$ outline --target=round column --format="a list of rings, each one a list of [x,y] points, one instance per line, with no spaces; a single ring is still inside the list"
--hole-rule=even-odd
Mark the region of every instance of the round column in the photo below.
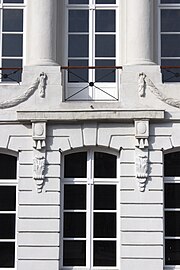
[[[127,64],[141,65],[154,64],[153,59],[153,0],[126,0],[127,6],[127,14],[126,12],[127,20],[127,33],[126,54]]]
[[[27,65],[42,65],[46,66],[51,65],[57,65],[56,62],[56,26],[57,22],[56,18],[57,8],[57,0],[28,0],[27,3],[27,53]]]

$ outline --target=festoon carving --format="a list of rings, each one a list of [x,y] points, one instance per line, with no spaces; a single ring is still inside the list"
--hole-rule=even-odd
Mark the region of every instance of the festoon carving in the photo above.
[[[145,91],[147,88],[148,87],[153,94],[160,100],[165,103],[173,107],[180,108],[180,100],[172,98],[170,98],[164,95],[147,76],[147,75],[142,72],[142,73],[139,74],[138,84],[139,90],[142,84],[143,86],[144,84],[144,94],[142,95],[141,96],[139,91],[140,98],[141,97],[145,96]],[[162,90],[163,92],[163,88],[162,86]]]
[[[4,101],[0,102],[0,109],[4,109],[9,108],[16,106],[25,101],[32,95],[39,86],[39,95],[42,99],[45,95],[45,90],[46,86],[47,76],[43,71],[40,75],[32,84],[25,92],[18,96],[14,97],[11,99]]]
[[[33,122],[32,124],[32,128],[33,148],[33,152],[34,156],[33,161],[33,177],[37,186],[37,190],[39,194],[40,192],[41,194],[44,183],[45,175],[45,171],[46,151],[46,122]]]
[[[149,152],[148,148],[149,144],[148,142],[149,132],[149,121],[147,120],[137,120],[139,121],[135,121],[135,131],[136,143],[135,148],[136,160],[135,158],[136,166],[136,178],[138,182],[139,186],[139,189],[142,193],[145,189],[145,187],[148,176],[148,160]]]

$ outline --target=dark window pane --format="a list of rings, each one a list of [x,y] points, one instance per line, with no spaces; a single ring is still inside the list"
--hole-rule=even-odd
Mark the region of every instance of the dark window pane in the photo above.
[[[180,3],[180,0],[161,0],[161,3],[164,4],[173,4]]]
[[[97,178],[116,178],[116,157],[115,155],[99,152],[95,152],[94,155],[94,177]]]
[[[116,214],[114,213],[94,213],[94,237],[97,238],[112,238],[116,237]]]
[[[16,179],[16,164],[17,160],[16,157],[4,154],[0,154],[0,162],[1,166],[0,175],[0,179]]]
[[[0,211],[15,211],[16,209],[16,187],[14,186],[0,186]]]
[[[180,47],[176,45],[180,43],[180,34],[169,34],[171,35],[166,34],[162,34],[161,37],[161,56],[166,57],[176,57],[180,56]]]
[[[94,253],[93,251],[94,257],[94,266],[116,266],[116,242],[114,241],[94,241]]]
[[[96,21],[95,27],[95,31],[98,32],[115,32],[115,15],[116,15],[114,10],[96,10],[95,16],[96,14],[96,18],[95,23]]]
[[[88,82],[88,69],[84,69],[80,68],[82,69],[69,69],[68,74],[68,82]],[[72,66],[83,66],[87,67],[88,65],[88,60],[69,60],[69,64],[67,65]]]
[[[81,153],[77,153],[66,155],[64,159],[65,164],[64,173],[64,177],[67,178],[86,178],[86,174],[87,158],[87,153],[85,152],[79,152]]]
[[[89,11],[87,10],[69,10],[69,32],[89,32]]]
[[[105,69],[101,68],[103,69],[96,69],[95,72],[95,81],[98,82],[115,82],[116,80],[116,69]],[[96,60],[96,66],[115,66],[115,60]]]
[[[180,208],[180,184],[174,183],[172,184],[168,183],[166,184],[165,185],[165,208]]]
[[[81,209],[86,209],[86,185],[65,185],[64,188],[64,208],[65,210],[72,209],[70,210]]]
[[[115,35],[96,35],[95,40],[95,56],[98,57],[115,57]]]
[[[85,266],[86,264],[86,241],[64,241],[63,250],[63,265],[66,266]]]
[[[116,4],[116,0],[96,0],[96,4]]]
[[[168,211],[166,212],[165,213],[165,235],[168,236],[180,236],[180,212],[178,211]]]
[[[23,30],[23,10],[17,9],[4,9],[3,12],[3,31],[18,32],[22,32]]]
[[[174,240],[167,239],[169,240],[165,240],[165,264],[168,265],[180,265],[180,240],[178,239],[172,239]]]
[[[19,82],[21,81],[22,71],[21,69],[17,69],[13,70],[9,69],[11,70],[3,70],[2,72],[3,76],[2,81],[6,81],[13,82],[11,81]],[[3,59],[2,62],[2,67],[5,68],[22,68],[22,60],[20,59]]]
[[[10,241],[10,243],[6,242],[7,243],[1,242],[0,243],[0,267],[3,268],[14,267],[15,261],[15,243],[11,243]]]
[[[86,213],[64,213],[64,237],[78,237],[85,238],[86,236]]]
[[[68,43],[69,45],[68,52],[68,56],[71,57],[88,57],[88,52],[89,48],[88,43],[88,35],[78,35],[74,34],[76,35],[69,35],[69,39]]]
[[[24,3],[24,0],[3,0],[3,3]]]
[[[164,9],[162,10],[161,11],[161,31],[164,32],[180,32],[180,20],[179,22],[180,14],[180,9]]]
[[[163,82],[180,82],[180,68],[170,68],[166,69],[161,69],[163,77]],[[161,64],[163,66],[180,66],[180,59],[166,60],[168,59],[162,59]]]
[[[69,4],[89,4],[89,0],[69,0]]]
[[[180,165],[179,167],[180,161],[180,152],[172,152],[174,153],[165,154],[164,157],[164,175],[167,176],[180,176]]]
[[[2,46],[2,56],[11,56],[18,57],[22,56],[23,40],[23,35],[21,34],[3,34]]]
[[[114,185],[94,185],[94,209],[97,210],[116,210],[116,186]]]
[[[13,214],[0,214],[0,239],[14,239],[15,237],[15,215]]]

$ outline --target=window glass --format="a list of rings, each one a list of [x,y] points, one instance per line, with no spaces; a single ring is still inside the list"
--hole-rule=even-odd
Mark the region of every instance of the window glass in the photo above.
[[[116,242],[114,241],[94,241],[94,266],[116,266]]]
[[[104,68],[106,69],[100,68],[102,69],[96,69],[95,72],[95,81],[98,82],[115,82],[116,80],[116,69],[114,68]],[[115,67],[115,60],[95,60],[96,66],[107,67]]]
[[[178,239],[166,239],[165,244],[165,249],[166,257],[165,261],[166,265],[180,265],[180,240]]]
[[[161,3],[164,4],[180,4],[180,0],[161,0]]]
[[[68,53],[69,57],[88,57],[88,46],[89,48],[88,39],[88,35],[80,35],[74,34],[76,35],[69,35],[68,40],[69,38],[69,42]]]
[[[63,265],[66,266],[85,266],[86,264],[86,241],[78,241],[74,240],[76,241],[64,241],[63,250]]]
[[[180,32],[180,20],[179,22],[180,14],[180,9],[164,9],[162,10],[161,11],[161,31],[164,32]]]
[[[115,178],[116,176],[116,156],[110,154],[99,152],[95,152],[94,155],[94,177],[97,178]]]
[[[0,211],[15,211],[16,209],[16,187],[14,186],[0,186]],[[12,199],[9,199],[10,198]]]
[[[70,154],[65,156],[65,160],[64,177],[69,178],[76,178],[74,177],[80,178],[84,178],[86,177],[87,153],[85,152],[80,152],[82,153],[78,153]]]
[[[173,81],[174,82],[178,82],[180,79],[180,71],[177,67],[176,69],[175,67],[180,66],[180,59],[162,59],[161,61],[161,65],[165,67],[170,66],[170,67],[174,67],[174,68],[170,68],[162,69],[163,81],[164,82],[169,82]]]
[[[88,82],[88,69],[84,68],[85,69],[81,68],[71,68],[68,72],[68,81],[72,83],[73,82]],[[69,60],[69,66],[74,67],[84,67],[82,66],[87,67],[88,65],[88,60]]]
[[[112,213],[94,213],[94,238],[115,238],[116,236],[116,214]]]
[[[167,176],[180,176],[180,168],[179,164],[180,160],[180,152],[175,152],[171,153],[164,155],[164,175]]]
[[[116,4],[116,0],[96,0],[96,4]]]
[[[89,4],[89,0],[69,0],[69,4]]]
[[[23,10],[21,9],[4,9],[3,14],[3,31],[14,32],[22,32],[23,30]]]
[[[115,210],[116,208],[116,186],[114,185],[96,185],[98,184],[94,185],[94,209],[97,210]]]
[[[73,185],[69,184],[64,186],[64,209],[68,210],[77,209],[86,209],[86,185],[82,185],[78,184],[79,185]]]
[[[8,155],[2,154],[0,154],[0,162],[1,166],[0,175],[0,179],[16,179],[16,157]]]
[[[116,25],[115,24],[115,10],[96,10],[95,16],[96,14],[96,18],[95,23],[96,21],[95,30],[97,32],[115,32]]]
[[[24,3],[24,0],[3,0],[3,3],[18,3],[16,4],[20,3]]]
[[[115,35],[96,35],[95,40],[95,56],[98,57],[115,57]]]
[[[161,47],[161,55],[165,57],[175,57],[179,56],[180,58],[180,47],[176,45],[179,44],[180,40],[180,35],[178,34],[167,35],[169,34],[163,34],[161,37],[161,42],[162,40]]]
[[[10,70],[2,70],[2,76],[3,74],[2,81],[11,81],[20,82],[21,80],[21,73],[22,71],[18,68],[21,68],[22,66],[22,59],[3,59],[2,62],[2,66],[3,68],[7,68]],[[8,68],[17,68],[19,69],[12,69],[12,70]]]
[[[23,37],[22,35],[10,34],[3,34],[2,51],[2,56],[17,56],[21,57],[22,55]]]
[[[14,267],[15,253],[15,243],[11,242],[0,242],[0,267],[3,268]]]
[[[179,197],[180,191],[180,184],[178,183],[166,183],[165,186],[165,208],[180,208],[180,195]]]
[[[15,215],[13,214],[0,214],[0,239],[14,239],[15,237]]]
[[[69,10],[69,32],[89,32],[89,11],[87,10]]]

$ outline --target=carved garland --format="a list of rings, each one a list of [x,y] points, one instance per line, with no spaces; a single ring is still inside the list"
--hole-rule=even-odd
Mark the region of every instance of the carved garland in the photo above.
[[[4,109],[13,107],[25,101],[34,93],[37,88],[38,90],[39,84],[40,86],[40,94],[39,92],[40,97],[44,97],[44,92],[46,84],[47,76],[45,73],[41,73],[39,77],[36,80],[22,95],[12,98],[12,99],[0,102],[0,109]]]
[[[140,73],[139,76],[139,80],[141,83],[142,85],[142,79],[144,82],[144,87],[149,87],[150,91],[159,99],[163,102],[171,106],[178,108],[180,108],[180,100],[175,99],[173,98],[169,98],[167,97],[160,91],[159,90],[149,78],[147,78],[147,77],[144,73]],[[144,96],[145,94],[144,92],[144,95],[140,95],[140,96]],[[140,88],[140,85],[139,86]]]

